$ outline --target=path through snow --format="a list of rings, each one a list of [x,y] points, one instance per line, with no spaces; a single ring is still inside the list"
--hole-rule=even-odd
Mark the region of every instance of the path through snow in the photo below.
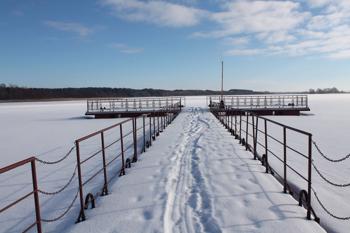
[[[109,232],[113,233],[158,232],[172,233],[189,232],[293,232],[325,232],[316,222],[305,220],[305,210],[297,205],[296,201],[291,196],[282,193],[282,186],[270,175],[264,174],[264,169],[258,162],[253,160],[251,154],[245,151],[219,123],[212,114],[201,108],[186,108],[155,142],[153,146],[145,153],[140,156],[140,160],[132,168],[127,170],[127,175],[120,178],[110,189],[110,195],[98,199],[97,208],[87,211],[87,221],[68,227],[67,232]]]

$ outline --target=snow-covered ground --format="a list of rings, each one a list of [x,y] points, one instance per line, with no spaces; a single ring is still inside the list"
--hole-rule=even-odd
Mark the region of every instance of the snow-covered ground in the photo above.
[[[140,161],[131,168],[127,175],[119,179],[112,189],[111,194],[101,199],[98,208],[91,210],[87,221],[73,226],[67,232],[124,232],[217,232],[325,232],[316,222],[305,220],[305,210],[297,205],[296,201],[290,196],[281,192],[282,186],[270,175],[264,174],[263,169],[259,163],[251,159],[251,154],[245,151],[210,113],[202,108],[187,108],[154,144],[152,148],[140,157]]]
[[[68,216],[57,223],[44,224],[44,232],[80,231],[101,229],[100,232],[168,232],[175,228],[178,232],[203,230],[209,232],[218,230],[225,232],[271,232],[275,229],[287,230],[289,226],[295,232],[299,226],[302,232],[316,232],[317,226],[314,222],[305,220],[305,211],[289,196],[281,193],[281,187],[271,175],[262,174],[263,168],[251,159],[251,154],[247,154],[224,130],[213,117],[205,111],[205,97],[188,97],[186,103],[189,109],[178,117],[134,167],[128,171],[128,175],[120,179],[111,187],[112,191],[110,195],[98,199],[97,208],[87,212],[88,218],[86,222],[74,225],[78,210],[78,201]],[[68,151],[76,138],[110,125],[119,121],[119,119],[87,119],[83,116],[86,109],[85,101],[17,103],[0,104],[0,148],[1,154],[0,167],[4,166],[32,155],[48,160],[55,160]],[[350,146],[347,135],[350,128],[350,113],[347,109],[350,103],[350,95],[310,95],[311,114],[298,117],[273,117],[277,120],[313,133],[315,140],[330,157],[337,158],[350,152]],[[349,188],[333,188],[324,183],[314,172],[314,186],[323,201],[338,215],[350,216]],[[75,162],[74,157],[50,171],[44,166],[39,167],[39,176],[43,189],[55,190],[69,178],[73,171]],[[29,169],[24,169],[11,175],[12,179],[0,175],[0,205],[16,198],[13,194],[30,187]],[[31,200],[26,204],[14,209],[10,219],[0,213],[0,232],[16,232],[20,229],[24,219],[33,218]],[[336,166],[323,160],[314,152],[314,159],[323,172],[339,183],[347,183],[350,169],[349,160]],[[42,199],[44,216],[55,216],[65,209],[74,196],[77,182],[73,180],[73,184],[59,199],[59,204],[54,205],[52,201]],[[350,227],[349,221],[340,221],[329,218],[315,202],[314,206],[321,218],[322,223],[335,232],[346,232]],[[202,107],[195,110],[190,107]]]

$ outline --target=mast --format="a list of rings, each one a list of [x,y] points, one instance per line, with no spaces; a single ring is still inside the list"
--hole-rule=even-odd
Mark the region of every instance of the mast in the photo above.
[[[224,67],[223,60],[221,63],[222,67],[221,82],[221,99],[223,102],[223,91],[224,93],[223,86],[223,82],[224,78],[223,80],[224,76],[223,78],[224,74]]]

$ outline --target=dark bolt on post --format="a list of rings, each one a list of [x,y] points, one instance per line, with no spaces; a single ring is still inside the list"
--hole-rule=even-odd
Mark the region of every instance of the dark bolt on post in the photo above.
[[[120,136],[121,150],[122,162],[122,166],[120,174],[120,176],[125,175],[125,164],[124,151],[123,136],[123,128],[121,123],[120,128]]]
[[[311,196],[312,178],[312,135],[310,134],[308,138],[308,192],[307,215],[307,219],[310,220],[311,218]]]
[[[36,168],[35,159],[31,160],[32,179],[33,188],[34,202],[35,208],[36,220],[37,232],[40,233],[42,232],[41,219],[40,211],[40,207],[38,191],[38,186],[37,179]]]
[[[283,127],[283,143],[284,159],[284,183],[283,192],[286,193],[287,193],[287,153],[286,136],[286,127]]]
[[[108,195],[108,184],[107,175],[106,166],[105,151],[104,134],[104,132],[101,132],[101,146],[103,162],[103,166],[104,180],[104,186],[103,190],[102,195]]]
[[[268,120],[264,119],[264,127],[265,131],[264,129],[265,133],[264,131],[265,141],[265,154],[266,158],[265,156],[266,162],[265,160],[266,166],[266,173],[270,172],[269,171],[268,155],[268,138],[267,125],[267,121]]]
[[[74,143],[76,144],[76,148],[77,164],[78,176],[79,188],[80,206],[80,213],[78,218],[76,222],[78,222],[85,221],[86,217],[85,218],[84,205],[83,191],[82,176],[81,170],[80,155],[80,149],[79,142],[77,141]]]

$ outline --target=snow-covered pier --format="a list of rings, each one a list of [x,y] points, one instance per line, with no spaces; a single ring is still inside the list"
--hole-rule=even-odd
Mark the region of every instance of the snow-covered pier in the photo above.
[[[102,197],[98,203],[98,208],[87,211],[88,221],[73,225],[66,230],[70,232],[174,232],[326,232],[314,221],[310,221],[305,218],[306,210],[298,206],[296,200],[289,195],[282,192],[283,186],[270,174],[266,174],[264,169],[258,160],[253,160],[250,152],[246,151],[231,135],[210,112],[201,108],[186,108],[167,129],[165,134],[153,143],[153,147],[139,157],[139,162],[133,165],[126,176],[120,177],[117,183],[111,186],[109,195]]]
[[[144,114],[148,114],[156,116],[163,116],[169,113],[178,113],[185,104],[185,97],[141,97],[137,98],[103,98],[87,99],[87,108],[86,115],[90,115],[95,116],[95,118],[135,117]]]
[[[260,115],[300,115],[300,113],[306,111],[310,111],[307,95],[300,95],[296,94],[290,95],[279,95],[232,95],[212,96],[208,96],[206,99],[207,105],[214,111],[216,109],[222,111],[224,108],[227,113],[232,115],[239,114],[240,111],[250,111]]]

